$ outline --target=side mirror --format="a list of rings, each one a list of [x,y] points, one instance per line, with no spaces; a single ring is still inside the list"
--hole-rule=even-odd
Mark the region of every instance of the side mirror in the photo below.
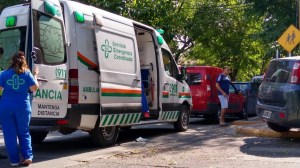
[[[178,80],[182,81],[187,79],[186,67],[181,67],[180,70],[181,72],[177,77]]]
[[[41,50],[37,47],[34,47],[34,49],[31,53],[31,57],[33,62],[36,64],[41,64],[42,62],[42,54]]]

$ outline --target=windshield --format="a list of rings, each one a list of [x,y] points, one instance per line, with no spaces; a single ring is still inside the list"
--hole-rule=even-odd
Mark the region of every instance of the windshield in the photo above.
[[[290,79],[291,74],[293,66],[295,62],[296,61],[288,60],[282,60],[278,61],[272,61],[269,66],[268,71],[266,75],[266,81],[273,83],[287,83]]]
[[[1,30],[0,33],[0,71],[9,67],[11,62],[11,59],[14,53],[18,51],[25,51],[26,33],[26,27],[24,26],[25,27],[21,27],[10,29]]]

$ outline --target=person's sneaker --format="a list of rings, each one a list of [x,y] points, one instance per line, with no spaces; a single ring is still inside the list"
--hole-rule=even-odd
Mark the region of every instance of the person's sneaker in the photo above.
[[[22,160],[21,165],[27,166],[31,164],[32,162],[32,160],[31,159],[27,159],[23,161]]]
[[[21,164],[17,163],[11,163],[11,166],[13,167],[17,167]]]
[[[1,154],[0,152],[0,159],[7,159],[8,158],[7,155]]]

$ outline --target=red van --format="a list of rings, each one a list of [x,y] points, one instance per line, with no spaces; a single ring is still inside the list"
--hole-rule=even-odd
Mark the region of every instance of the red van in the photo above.
[[[192,95],[193,107],[191,115],[197,117],[212,118],[216,121],[219,121],[220,109],[220,103],[218,97],[217,89],[215,85],[217,78],[223,71],[221,68],[208,66],[188,66],[187,69],[187,80],[186,80],[190,87]],[[237,90],[232,83],[230,87],[229,104],[229,108],[226,115],[234,115],[244,119],[248,118],[244,108],[245,101],[243,96],[238,89]]]

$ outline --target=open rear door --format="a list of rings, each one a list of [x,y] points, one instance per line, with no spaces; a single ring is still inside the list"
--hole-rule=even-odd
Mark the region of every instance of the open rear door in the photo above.
[[[63,14],[62,9],[58,0],[31,0],[32,45],[32,51],[31,62],[32,68],[38,67],[40,71],[38,75],[38,80],[40,87],[33,95],[32,112],[32,117],[37,118],[63,118],[66,116],[68,99],[67,61],[67,55],[65,45],[65,35]]]
[[[119,22],[115,22],[101,17],[102,16],[95,16],[96,22],[105,23],[108,25],[95,25],[95,35],[96,41],[100,75],[99,83],[101,98],[100,96],[101,110],[101,119],[100,126],[124,125],[136,123],[140,122],[142,109],[141,111],[141,78],[139,61],[136,40],[135,33],[133,27]]]

